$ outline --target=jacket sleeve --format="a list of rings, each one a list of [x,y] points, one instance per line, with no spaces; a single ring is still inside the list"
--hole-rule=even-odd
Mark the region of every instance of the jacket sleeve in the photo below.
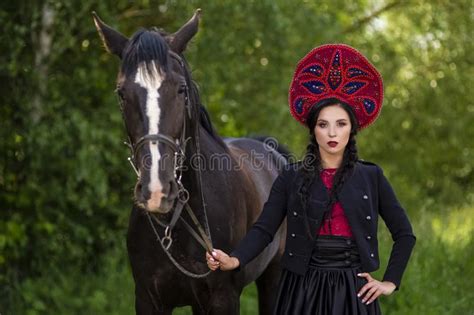
[[[417,239],[413,233],[411,224],[405,211],[400,204],[390,184],[384,175],[382,169],[377,166],[379,195],[379,212],[390,232],[394,242],[387,267],[383,277],[383,281],[388,281],[393,282],[396,286],[396,290],[398,290],[401,282],[402,276],[405,270],[413,248]]]
[[[249,262],[253,260],[273,239],[276,232],[280,226],[286,214],[287,197],[287,182],[285,176],[286,171],[284,169],[281,174],[277,177],[272,186],[268,199],[265,203],[260,216],[234,250],[228,255],[239,259],[240,265],[237,269],[238,271]]]

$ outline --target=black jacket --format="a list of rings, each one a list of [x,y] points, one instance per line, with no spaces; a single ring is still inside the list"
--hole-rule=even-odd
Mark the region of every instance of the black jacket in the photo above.
[[[381,168],[375,164],[359,160],[339,193],[339,199],[350,224],[353,236],[359,251],[363,272],[371,272],[379,269],[379,258],[377,234],[378,218],[380,214],[391,234],[394,242],[387,268],[384,275],[383,280],[392,282],[399,288],[402,277],[416,240],[410,223],[405,211],[399,203],[391,186],[385,177]],[[264,205],[261,215],[244,238],[230,255],[239,259],[241,268],[253,259],[272,241],[275,234],[285,217],[287,217],[287,234],[285,251],[282,261],[283,267],[297,274],[304,275],[307,270],[314,242],[307,235],[304,221],[302,205],[298,192],[299,182],[302,177],[297,169],[302,165],[296,163],[286,166],[274,183],[267,201]],[[310,188],[308,215],[311,229],[315,236],[321,224],[323,213],[328,197],[328,192],[322,181],[318,175]]]

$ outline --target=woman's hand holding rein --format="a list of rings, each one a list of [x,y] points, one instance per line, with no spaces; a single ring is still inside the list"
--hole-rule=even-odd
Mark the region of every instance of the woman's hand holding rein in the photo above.
[[[227,271],[235,269],[239,267],[240,263],[238,259],[234,257],[231,257],[224,252],[218,249],[214,249],[212,253],[212,256],[210,253],[206,252],[206,258],[208,267],[213,271],[217,270],[218,269],[225,271]]]

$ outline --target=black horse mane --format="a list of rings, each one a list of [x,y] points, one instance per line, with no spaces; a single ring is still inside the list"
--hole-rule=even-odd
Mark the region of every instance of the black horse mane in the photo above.
[[[165,39],[166,33],[153,27],[151,30],[141,29],[134,34],[130,39],[128,44],[123,53],[122,60],[121,72],[128,76],[133,74],[141,63],[145,62],[147,71],[151,74],[155,68],[151,61],[158,62],[161,69],[166,72],[169,71],[168,53],[169,49],[168,45]],[[218,144],[225,148],[227,148],[222,139],[216,132],[211,122],[208,111],[201,103],[198,88],[196,84],[191,78],[189,67],[184,57],[181,55],[183,61],[190,90],[190,97],[192,105],[197,106],[196,111],[196,115],[201,125]]]

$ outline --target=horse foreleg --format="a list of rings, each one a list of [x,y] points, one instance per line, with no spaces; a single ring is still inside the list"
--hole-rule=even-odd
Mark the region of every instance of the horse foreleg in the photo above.
[[[158,298],[154,296],[150,290],[145,288],[138,285],[135,290],[135,310],[137,315],[172,315],[172,308],[168,308],[164,306]]]
[[[170,308],[166,309],[164,308],[157,310],[154,306],[154,305],[142,299],[136,299],[135,304],[136,315],[172,315],[172,309]]]
[[[230,292],[219,291],[214,293],[209,297],[207,303],[201,303],[198,305],[192,305],[193,315],[220,315],[224,314],[229,315],[240,315],[240,298],[238,293]]]

